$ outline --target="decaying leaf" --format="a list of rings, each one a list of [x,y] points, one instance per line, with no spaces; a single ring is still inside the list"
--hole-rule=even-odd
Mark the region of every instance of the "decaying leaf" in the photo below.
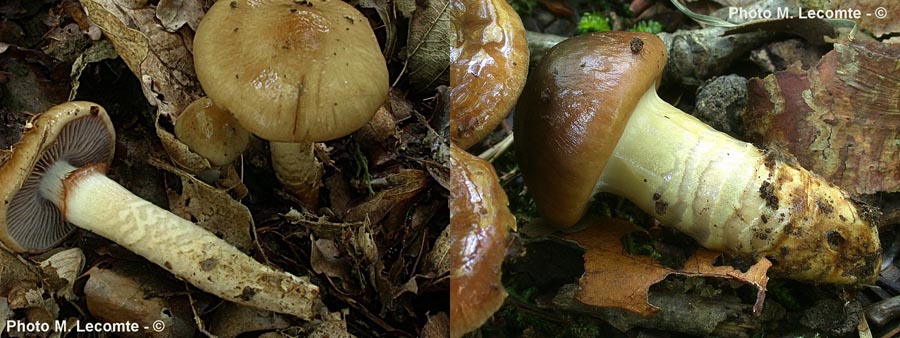
[[[156,127],[156,132],[166,152],[169,156],[178,166],[191,173],[195,174],[211,168],[211,165],[207,159],[194,152],[185,144],[179,140],[174,135],[163,128],[157,122]]]
[[[272,312],[260,310],[240,305],[233,303],[227,302],[215,311],[209,321],[210,325],[209,331],[216,336],[222,338],[234,338],[244,333],[262,331],[268,331],[286,328],[290,326],[290,321],[283,315]]]
[[[442,312],[435,315],[430,315],[426,324],[423,329],[422,338],[449,338],[449,317],[446,313]]]
[[[101,28],[106,36],[112,41],[118,53],[140,81],[145,96],[150,104],[158,107],[159,114],[165,116],[177,114],[198,97],[201,88],[197,80],[193,67],[192,55],[189,50],[192,38],[190,34],[174,33],[167,32],[156,20],[156,9],[148,5],[130,7],[118,5],[116,0],[80,0],[90,20]]]
[[[856,39],[851,41],[844,40],[834,45],[834,49],[823,57],[817,66],[805,71],[796,67],[759,79],[751,79],[748,84],[750,95],[749,106],[743,117],[747,136],[754,142],[784,147],[795,156],[800,164],[854,194],[868,194],[881,191],[889,192],[900,191],[900,167],[896,164],[900,154],[900,87],[900,46]]]
[[[411,20],[407,45],[407,54],[410,80],[414,87],[420,90],[429,90],[439,85],[449,83],[450,47],[450,31],[449,0],[423,0],[417,7],[416,14]]]
[[[91,63],[93,63],[108,59],[115,59],[118,55],[111,43],[107,40],[101,40],[91,45],[91,46],[75,59],[72,65],[71,77],[72,81],[69,97],[70,101],[75,99],[80,85],[79,79],[84,69]]]
[[[0,296],[6,296],[12,286],[15,282],[26,281],[36,282],[40,280],[40,275],[37,268],[18,256],[0,247]]]
[[[767,259],[763,258],[751,267],[746,273],[729,266],[714,266],[715,259],[721,254],[703,249],[699,250],[685,262],[684,268],[676,270],[665,267],[649,256],[637,256],[628,254],[622,243],[623,236],[636,231],[643,231],[640,227],[623,220],[605,218],[590,220],[586,230],[565,236],[565,238],[576,242],[585,249],[585,272],[579,281],[580,288],[575,297],[582,303],[593,306],[621,308],[646,317],[653,315],[661,310],[648,302],[649,288],[672,274],[727,278],[753,285],[758,291],[754,312],[761,311],[768,280],[766,273],[771,264]]]
[[[367,219],[373,223],[377,223],[398,205],[402,205],[408,202],[426,187],[428,183],[428,175],[419,170],[407,169],[386,177],[386,180],[390,186],[389,188],[379,191],[373,196],[369,198],[365,201],[351,208],[343,219],[348,222],[359,222]]]
[[[332,279],[332,283],[341,285],[341,291],[349,293],[357,292],[359,290],[354,290],[354,285],[351,273],[350,261],[344,257],[334,241],[329,239],[317,239],[311,243],[310,265],[312,266],[314,272],[318,274],[323,274]]]
[[[875,37],[882,37],[883,35],[900,32],[900,21],[896,20],[895,14],[900,13],[900,2],[889,0],[796,0],[796,2],[805,7],[810,9],[829,10],[849,10],[847,9],[859,10],[862,14],[859,19],[854,19],[861,29],[871,31]]]
[[[191,221],[213,233],[246,253],[252,249],[253,243],[250,232],[254,225],[252,216],[246,206],[235,200],[224,190],[215,188],[207,184],[190,174],[156,159],[150,159],[150,164],[180,176],[182,185],[182,194],[176,198],[170,198],[171,209],[173,213]]]
[[[436,241],[434,247],[427,257],[424,269],[425,272],[432,272],[439,276],[449,273],[450,267],[450,259],[449,255],[450,243],[449,232],[450,228],[449,226],[443,230],[443,231]]]
[[[176,31],[187,23],[191,29],[196,30],[204,13],[203,8],[205,1],[201,0],[160,0],[156,10],[156,16],[164,28],[171,32]]]
[[[185,297],[176,297],[166,296],[177,290],[172,286],[177,284],[162,278],[165,274],[156,267],[128,264],[120,262],[110,269],[96,267],[87,272],[89,278],[84,287],[87,309],[93,316],[102,321],[113,323],[119,323],[128,321],[136,322],[143,327],[149,327],[156,321],[162,321],[165,325],[165,330],[158,332],[151,330],[121,335],[127,337],[183,337],[192,336],[195,329],[190,306]]]
[[[324,316],[324,321],[307,337],[312,338],[354,338],[356,337],[347,331],[347,324],[345,319],[341,312],[334,312]]]
[[[45,270],[45,274],[49,274],[52,270],[58,278],[65,282],[56,292],[69,300],[76,299],[73,288],[75,282],[84,267],[85,261],[85,256],[81,249],[77,248],[73,248],[61,251],[41,262],[41,268]]]

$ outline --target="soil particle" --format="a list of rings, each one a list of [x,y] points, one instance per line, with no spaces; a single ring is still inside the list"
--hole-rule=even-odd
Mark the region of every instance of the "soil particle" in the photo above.
[[[778,198],[774,195],[775,186],[768,181],[764,181],[761,186],[759,190],[760,196],[765,201],[767,206],[773,209],[778,209]]]
[[[243,300],[245,301],[249,301],[254,297],[257,292],[257,291],[252,288],[248,286],[242,290],[242,292],[238,297]]]
[[[820,199],[816,199],[816,203],[819,209],[820,210],[826,214],[830,214],[834,211],[834,207],[829,203]]]
[[[668,204],[668,203],[661,201],[656,201],[655,204],[655,210],[658,215],[664,215],[666,211]]]

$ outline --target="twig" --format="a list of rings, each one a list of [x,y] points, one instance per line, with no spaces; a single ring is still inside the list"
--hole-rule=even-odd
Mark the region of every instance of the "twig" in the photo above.
[[[199,331],[205,335],[210,338],[218,338],[217,336],[207,331],[204,327],[203,322],[198,313],[194,304],[194,300],[190,292],[186,292],[189,300],[189,303],[193,313],[195,322],[197,326]],[[185,282],[185,288],[189,290],[188,282]]]
[[[483,152],[477,157],[492,162],[498,158],[513,144],[514,140],[514,134],[510,134],[500,142]]]

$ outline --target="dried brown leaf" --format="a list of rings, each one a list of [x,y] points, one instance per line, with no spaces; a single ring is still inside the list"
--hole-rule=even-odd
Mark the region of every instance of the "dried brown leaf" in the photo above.
[[[900,12],[900,2],[891,0],[830,0],[822,1],[798,0],[798,2],[812,9],[831,10],[849,10],[847,9],[859,10],[862,14],[859,19],[854,19],[861,29],[872,32],[875,37],[881,37],[888,34],[900,32],[900,20],[896,20],[893,16]]]
[[[159,296],[176,291],[171,282],[161,278],[164,274],[155,267],[119,263],[110,269],[106,269],[95,267],[88,272],[89,277],[84,287],[84,292],[88,311],[99,320],[114,323],[127,322],[136,322],[142,327],[149,327],[156,321],[162,321],[166,329],[159,333],[151,330],[121,335],[125,337],[181,337],[192,336],[195,329],[192,318],[192,312],[185,297],[165,297]]]
[[[214,312],[209,321],[210,325],[209,331],[216,336],[222,338],[232,338],[237,337],[244,333],[262,331],[268,331],[286,328],[290,326],[290,321],[283,315],[272,312],[260,310],[240,305],[234,303],[226,302]]]
[[[622,237],[636,231],[644,231],[639,227],[624,220],[604,218],[588,220],[590,226],[585,230],[564,237],[576,242],[585,249],[585,274],[579,279],[580,289],[575,297],[582,303],[593,306],[621,308],[646,317],[652,316],[661,309],[648,302],[649,288],[673,273],[692,276],[718,277],[732,279],[755,286],[758,290],[755,310],[760,312],[768,279],[766,272],[772,263],[763,257],[745,273],[730,266],[714,266],[713,263],[720,254],[704,249],[699,250],[685,262],[684,268],[676,270],[665,267],[649,256],[637,256],[628,254],[622,243]]]
[[[202,156],[194,152],[185,144],[179,140],[174,135],[163,128],[157,122],[156,127],[156,133],[160,140],[166,152],[173,161],[181,168],[193,174],[196,174],[211,168],[209,161]]]
[[[144,4],[138,3],[131,7],[120,5],[116,0],[81,0],[82,5],[93,23],[99,26],[115,46],[116,50],[140,81],[145,96],[150,104],[158,107],[158,113],[164,116],[175,115],[198,97],[201,88],[197,80],[193,67],[193,59],[189,48],[192,39],[191,34],[167,32],[156,20],[156,9]]]
[[[424,327],[422,331],[422,338],[449,338],[449,317],[446,312],[442,312],[435,315],[429,316],[428,321]]]
[[[380,191],[362,203],[350,209],[343,220],[350,222],[356,222],[368,219],[371,223],[377,223],[395,207],[407,203],[428,185],[428,177],[422,170],[406,169],[386,177],[390,187]]]
[[[436,241],[434,246],[427,257],[424,269],[425,273],[434,273],[437,277],[449,273],[450,268],[450,259],[449,254],[450,244],[449,231],[450,227],[448,225],[441,234]]]
[[[900,191],[900,168],[897,164],[900,148],[897,136],[900,132],[900,80],[900,46],[856,39],[836,43],[833,50],[825,55],[817,66],[805,71],[795,67],[770,75],[763,79],[752,78],[748,83],[750,96],[749,105],[743,116],[746,134],[754,142],[784,147],[795,156],[800,164],[854,194],[868,194],[881,191],[891,192]]]
[[[187,23],[191,29],[196,30],[204,13],[203,7],[205,2],[204,0],[160,0],[156,12],[156,16],[164,28],[170,32],[176,31]]]
[[[310,264],[316,274],[323,274],[334,279],[338,279],[341,284],[343,293],[354,293],[356,291],[352,282],[350,262],[341,252],[333,240],[325,239],[319,239],[311,243],[312,248],[311,251]]]
[[[425,0],[417,7],[415,15],[410,22],[409,37],[407,43],[407,53],[410,79],[413,86],[418,89],[431,89],[439,85],[449,84],[450,48],[450,31],[449,0]]]
[[[343,315],[339,312],[335,312],[330,314],[325,315],[324,321],[307,337],[312,338],[354,338],[356,337],[347,331],[347,324]]]
[[[159,160],[151,158],[149,164],[179,176],[182,184],[182,192],[180,196],[170,200],[172,212],[181,217],[192,221],[243,251],[248,252],[254,247],[250,231],[254,226],[253,218],[246,206],[235,200],[224,190],[215,188],[201,181],[192,175]]]

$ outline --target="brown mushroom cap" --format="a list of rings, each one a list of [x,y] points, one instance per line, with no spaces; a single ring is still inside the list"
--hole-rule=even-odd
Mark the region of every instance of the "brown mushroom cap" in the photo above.
[[[236,0],[216,2],[205,15],[196,33],[194,41],[194,57],[197,76],[208,96],[218,105],[232,112],[243,127],[266,140],[284,142],[319,142],[342,137],[360,128],[370,119],[385,100],[389,89],[387,68],[377,40],[366,17],[352,6],[339,0],[274,0],[264,1]]]
[[[515,219],[508,208],[508,199],[491,164],[451,144],[450,166],[451,170],[451,192],[450,209],[451,215],[450,244],[451,266],[450,280],[451,320],[450,327],[451,337],[458,337],[479,327],[500,308],[507,294],[502,286],[500,273],[509,242],[509,231],[516,229]]]
[[[451,49],[451,140],[464,149],[469,148],[494,130],[507,115],[514,105],[525,83],[529,58],[525,30],[519,16],[505,0],[466,0],[451,2],[451,20],[456,38]]]
[[[529,79],[517,108],[514,128],[518,160],[528,188],[535,200],[540,212],[553,224],[568,225],[574,224],[583,216],[596,184],[617,144],[632,113],[643,94],[656,84],[665,66],[667,55],[665,44],[651,33],[610,32],[583,35],[569,39],[552,48]]]
[[[110,164],[114,153],[115,133],[106,111],[98,105],[90,102],[68,102],[53,107],[33,119],[20,140],[14,147],[10,158],[0,169],[0,198],[4,202],[0,206],[0,238],[7,247],[18,252],[39,252],[49,249],[61,241],[74,230],[74,226],[66,222],[60,210],[50,201],[42,197],[39,187],[43,173],[57,160],[65,160],[76,167],[94,163]]]
[[[200,98],[189,105],[178,117],[175,123],[175,135],[193,151],[207,159],[213,166],[223,166],[232,162],[245,150],[249,142],[249,134],[228,111],[214,105],[210,98]]]

